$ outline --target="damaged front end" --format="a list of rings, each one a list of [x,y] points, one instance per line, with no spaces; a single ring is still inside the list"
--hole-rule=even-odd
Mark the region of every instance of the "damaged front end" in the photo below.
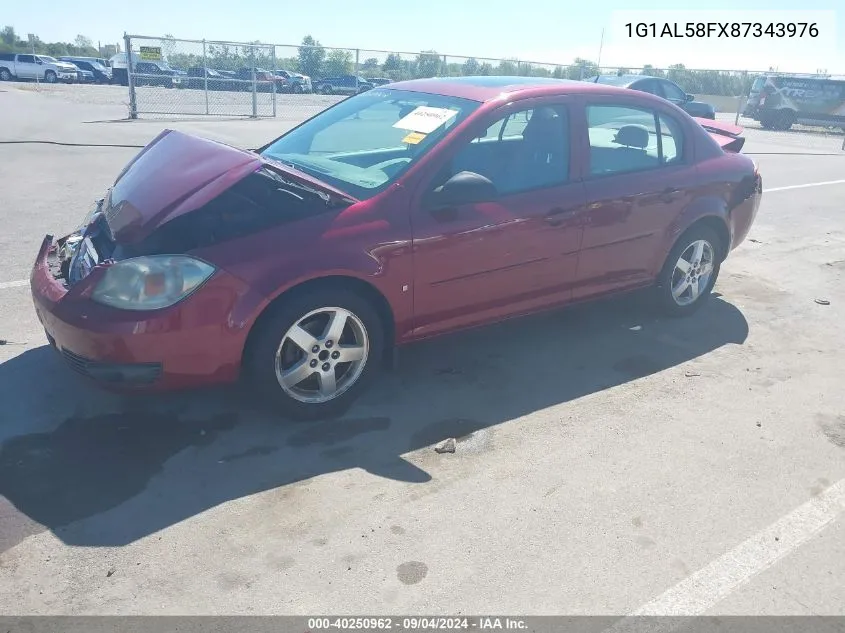
[[[96,201],[85,217],[77,230],[56,240],[47,252],[47,264],[54,279],[62,281],[68,289],[89,275],[95,266],[109,260],[114,250],[114,241],[107,222],[103,218],[104,198]]]

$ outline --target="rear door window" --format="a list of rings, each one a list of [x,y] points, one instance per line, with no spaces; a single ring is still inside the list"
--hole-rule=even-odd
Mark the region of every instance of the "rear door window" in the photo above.
[[[617,105],[587,105],[588,130],[590,147],[589,165],[590,175],[602,176],[647,170],[683,161],[683,133],[679,124],[673,119],[648,108]]]

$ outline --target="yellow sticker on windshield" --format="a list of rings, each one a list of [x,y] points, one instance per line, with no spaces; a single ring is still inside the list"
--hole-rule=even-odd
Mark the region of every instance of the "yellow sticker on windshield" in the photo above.
[[[417,132],[411,132],[403,138],[402,142],[410,144],[417,144],[421,142],[427,135]]]

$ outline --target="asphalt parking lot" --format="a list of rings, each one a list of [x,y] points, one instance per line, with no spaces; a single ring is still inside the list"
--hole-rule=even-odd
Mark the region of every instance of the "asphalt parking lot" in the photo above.
[[[596,614],[845,615],[845,364],[845,158],[841,135],[748,129],[745,151],[758,159],[764,179],[764,201],[749,238],[724,264],[714,300],[692,319],[656,320],[637,296],[518,320],[410,347],[400,363],[340,421],[298,425],[272,417],[229,389],[135,400],[104,394],[75,377],[48,346],[33,311],[26,279],[44,234],[70,231],[130,158],[165,126],[252,148],[282,132],[322,103],[317,96],[283,102],[275,120],[199,119],[125,121],[125,94],[104,86],[94,99],[61,86],[45,91],[0,84],[0,223],[0,614]],[[458,438],[455,454],[436,454],[432,446],[448,437]]]

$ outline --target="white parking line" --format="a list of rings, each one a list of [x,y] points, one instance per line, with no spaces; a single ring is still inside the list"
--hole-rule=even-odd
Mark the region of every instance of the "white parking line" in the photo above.
[[[30,282],[27,280],[15,280],[17,281],[0,282],[0,290],[8,288],[13,288],[18,287],[25,286]]]
[[[825,181],[821,182],[787,186],[764,189],[763,194],[767,193],[781,191],[821,186],[845,183],[845,179],[839,179],[841,180]]]
[[[800,506],[771,525],[726,553],[632,613],[628,617],[645,616],[665,616],[688,617],[701,615],[755,576],[798,548],[845,512],[845,478],[828,487],[823,493]],[[641,629],[642,621],[626,619],[621,620],[607,630],[616,633]]]
[[[787,190],[804,188],[845,183],[845,179],[840,180],[828,181],[822,182],[771,188],[763,190],[763,193],[767,193]],[[24,286],[28,284],[28,280],[15,280],[17,281],[0,282],[0,290],[4,289]]]

